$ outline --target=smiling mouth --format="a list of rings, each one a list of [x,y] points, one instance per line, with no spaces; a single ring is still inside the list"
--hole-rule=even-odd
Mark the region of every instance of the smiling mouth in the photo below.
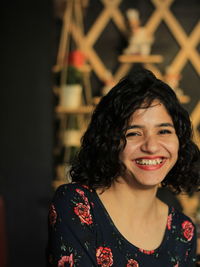
[[[162,164],[164,160],[164,158],[148,159],[143,158],[141,159],[136,159],[135,161],[138,165],[149,166],[154,166]]]

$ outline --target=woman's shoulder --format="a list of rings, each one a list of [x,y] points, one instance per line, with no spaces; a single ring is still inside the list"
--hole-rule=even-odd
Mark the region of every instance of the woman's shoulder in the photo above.
[[[54,196],[54,200],[62,199],[65,200],[70,200],[75,197],[89,197],[93,190],[88,187],[88,186],[77,183],[67,183],[59,186],[56,190]]]
[[[182,212],[172,207],[170,207],[170,210],[168,218],[168,229],[172,231],[171,232],[175,234],[179,233],[179,235],[181,235],[182,240],[188,241],[192,241],[194,239],[192,238],[196,236],[196,228],[195,224],[190,217],[185,214]]]
[[[194,224],[191,218],[183,212],[173,207],[169,207],[169,216],[171,213],[172,218],[173,216],[175,220],[176,219],[177,222],[182,223],[186,221],[191,222],[194,226]]]
[[[50,206],[49,213],[49,217],[50,225],[55,225],[61,227],[66,227],[66,225],[70,225],[70,229],[75,229],[79,232],[81,226],[93,226],[92,206],[92,202],[90,200],[89,194],[91,193],[89,189],[83,185],[77,184],[67,183],[69,184],[64,184],[58,187],[53,198],[53,200]]]

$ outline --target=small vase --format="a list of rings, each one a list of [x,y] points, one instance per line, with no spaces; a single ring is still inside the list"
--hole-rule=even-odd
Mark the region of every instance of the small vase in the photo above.
[[[74,129],[68,129],[70,130],[65,130],[64,135],[64,145],[67,147],[72,146],[76,147],[80,147],[80,142],[82,134],[80,130]]]
[[[60,105],[69,108],[76,108],[80,106],[81,105],[82,87],[80,84],[73,84],[71,85],[63,85],[61,88],[60,101]]]

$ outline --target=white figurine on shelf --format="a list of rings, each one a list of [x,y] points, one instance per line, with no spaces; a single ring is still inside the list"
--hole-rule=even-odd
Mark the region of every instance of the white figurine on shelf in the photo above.
[[[181,78],[181,75],[171,68],[169,67],[167,67],[166,70],[165,78],[165,82],[171,86],[171,87],[175,92],[177,96],[182,103],[188,103],[190,101],[190,97],[184,94],[183,90],[179,87],[179,83]]]
[[[140,24],[139,14],[138,10],[134,9],[128,9],[127,12],[126,12],[129,23],[131,34],[129,40],[129,44],[127,48],[123,51],[125,55],[126,54],[134,54],[145,55],[149,55],[151,51],[151,46],[154,40],[153,36],[150,35],[145,28],[146,27],[141,27]]]

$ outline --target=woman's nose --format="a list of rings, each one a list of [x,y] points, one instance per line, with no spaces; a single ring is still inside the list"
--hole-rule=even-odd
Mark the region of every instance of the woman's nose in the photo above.
[[[150,154],[154,154],[154,153],[158,152],[159,148],[159,142],[157,137],[155,136],[147,136],[143,141],[143,143],[141,145],[141,149],[142,151]]]

